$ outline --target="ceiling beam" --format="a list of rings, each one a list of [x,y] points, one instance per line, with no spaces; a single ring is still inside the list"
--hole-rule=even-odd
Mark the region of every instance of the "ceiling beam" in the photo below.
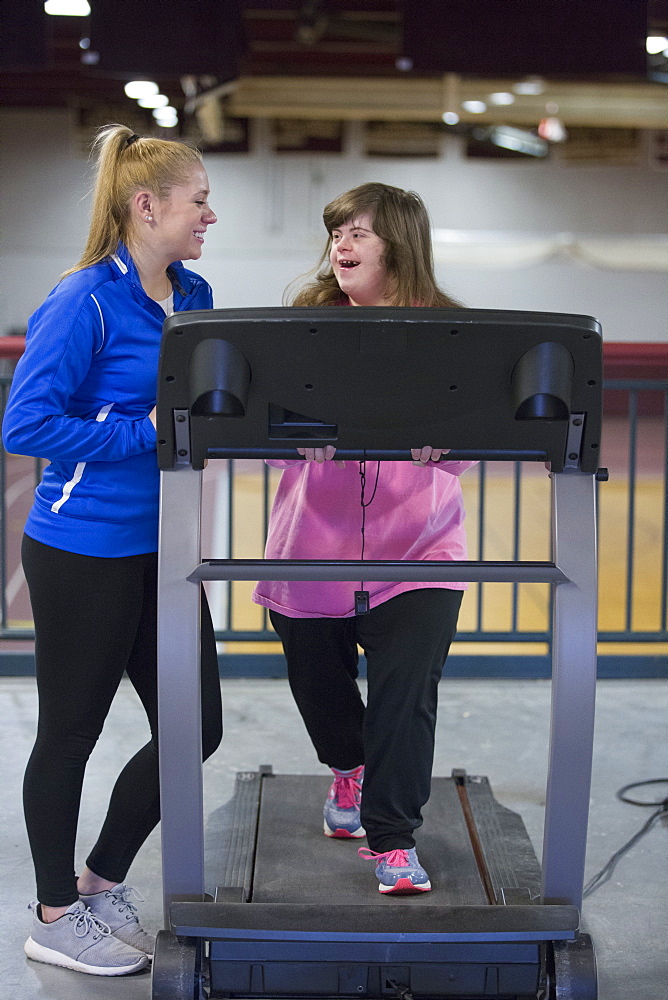
[[[668,120],[668,89],[659,84],[647,83],[547,82],[541,95],[517,95],[512,105],[496,106],[488,104],[487,111],[481,114],[467,113],[461,106],[462,101],[486,99],[487,95],[501,91],[512,92],[513,80],[479,80],[443,78],[414,78],[253,76],[241,77],[227,104],[227,112],[234,117],[406,121],[440,121],[444,110],[456,110],[464,123],[535,125],[547,114],[546,104],[556,105],[558,115],[566,126],[664,129]]]

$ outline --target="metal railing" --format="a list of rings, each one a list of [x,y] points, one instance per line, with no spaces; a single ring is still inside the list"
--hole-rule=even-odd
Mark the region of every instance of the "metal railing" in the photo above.
[[[610,469],[610,482],[599,484],[599,550],[601,584],[599,642],[620,643],[667,643],[668,545],[668,380],[614,379],[604,381],[605,390],[623,391],[627,402],[627,413],[604,418],[602,460]],[[519,463],[482,463],[462,477],[471,559],[550,559],[549,484],[543,465]],[[208,553],[217,557],[256,557],[262,550],[278,474],[263,463],[228,460],[209,464],[215,507],[209,511],[209,542],[219,547]],[[28,640],[33,638],[29,607],[21,575],[19,550],[22,527],[44,464],[39,460],[7,455],[0,450],[0,528],[3,542],[0,560],[0,640]],[[473,643],[550,643],[551,629],[547,584],[512,584],[473,584],[461,616],[457,641]],[[212,601],[217,638],[226,643],[265,643],[278,641],[264,608],[249,604],[249,587],[238,583],[220,583]],[[0,373],[0,412],[4,410],[12,373]],[[253,525],[247,520],[250,494],[258,514]],[[652,416],[642,415],[650,396]]]

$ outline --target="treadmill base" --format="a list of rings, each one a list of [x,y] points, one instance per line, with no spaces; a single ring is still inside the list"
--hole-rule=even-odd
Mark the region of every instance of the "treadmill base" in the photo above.
[[[380,896],[371,866],[362,864],[357,855],[358,843],[323,837],[320,814],[329,783],[329,777],[272,774],[270,766],[258,772],[239,772],[234,798],[215,815],[222,823],[220,839],[208,856],[222,858],[215,901],[173,902],[170,909],[171,932],[155,954],[153,1000],[213,998],[374,998],[512,998],[530,1000],[596,1000],[595,973],[591,989],[592,942],[578,937],[579,913],[575,906],[539,905],[540,868],[520,817],[495,801],[486,778],[455,770],[451,778],[433,778],[431,799],[424,811],[424,828],[418,831],[418,850],[434,886],[431,892],[403,898]],[[208,960],[193,959],[200,943],[208,942]],[[171,981],[167,965],[177,972],[167,993],[159,983]],[[206,987],[200,982],[199,970],[209,972]],[[180,947],[184,953],[180,961],[173,957]]]

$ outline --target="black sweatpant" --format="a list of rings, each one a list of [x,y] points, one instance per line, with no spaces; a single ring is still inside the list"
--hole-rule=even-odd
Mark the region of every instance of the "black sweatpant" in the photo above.
[[[406,591],[372,609],[368,614],[349,618],[290,618],[272,611],[269,616],[285,650],[290,686],[320,761],[328,766],[346,770],[365,763],[361,816],[370,849],[379,852],[416,846],[412,832],[422,824],[421,809],[430,797],[437,704],[437,687],[457,623],[463,592],[439,587]],[[358,643],[367,656],[367,703],[365,707],[356,682],[358,674]]]
[[[94,874],[114,882],[122,882],[140,846],[160,819],[157,738],[157,553],[115,558],[85,556],[54,548],[23,536],[22,558],[33,610],[36,637],[35,650],[39,711],[37,738],[27,766],[24,782],[24,805],[27,828],[36,874],[38,900],[48,906],[69,906],[78,899],[74,869],[75,840],[84,771],[91,752],[99,736],[123,674],[126,670],[147,714],[152,738],[128,762],[115,783],[102,831],[86,862]],[[210,756],[219,744],[222,734],[222,711],[215,642],[209,610],[203,594],[202,609],[202,696],[203,758]]]

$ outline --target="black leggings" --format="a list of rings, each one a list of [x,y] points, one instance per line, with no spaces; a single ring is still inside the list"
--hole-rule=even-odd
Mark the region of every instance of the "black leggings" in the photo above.
[[[270,611],[271,621],[283,643],[291,689],[321,763],[346,770],[365,763],[361,816],[370,849],[379,852],[415,846],[413,831],[422,824],[421,809],[430,796],[437,704],[437,687],[455,630],[463,592],[441,588],[429,588],[407,591],[377,606],[365,615],[347,618],[290,618]],[[357,687],[358,643],[366,652],[368,689],[366,708]]]
[[[99,838],[86,863],[95,874],[113,882],[122,882],[139,848],[160,819],[157,741],[157,553],[115,558],[90,557],[47,546],[23,535],[22,558],[35,620],[35,651],[39,712],[37,737],[24,778],[24,807],[29,839],[35,867],[38,900],[46,906],[69,906],[78,899],[74,866],[76,831],[85,766],[100,734],[124,671],[139,695],[148,718],[152,738],[130,759],[117,779]],[[222,710],[215,641],[208,605],[202,596],[202,700],[203,758],[211,756],[222,738]]]

